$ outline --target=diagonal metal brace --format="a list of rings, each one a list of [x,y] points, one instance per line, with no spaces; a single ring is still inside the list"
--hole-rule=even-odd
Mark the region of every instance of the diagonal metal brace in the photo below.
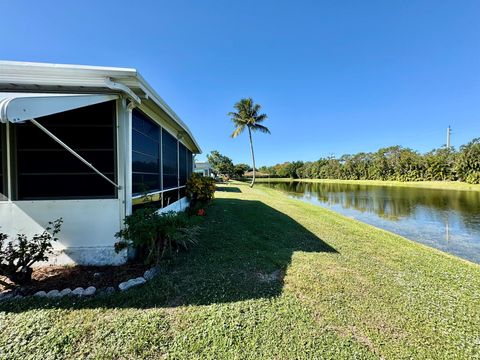
[[[121,189],[121,187],[102,173],[80,155],[67,145],[61,140],[34,119],[31,119],[31,122],[51,138],[60,145],[95,172],[107,181],[118,189]]]

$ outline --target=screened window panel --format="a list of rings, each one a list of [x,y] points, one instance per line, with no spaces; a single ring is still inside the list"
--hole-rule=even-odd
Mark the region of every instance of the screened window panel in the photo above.
[[[132,190],[134,194],[142,194],[153,191],[153,190],[158,189],[158,185],[159,181],[158,174],[132,173],[132,185],[133,189]]]
[[[114,198],[116,194],[116,188],[80,161],[33,124],[27,122],[23,124],[17,124],[13,126],[16,162],[17,166],[16,173],[16,192],[18,200],[41,199],[109,198]],[[86,107],[44,117],[36,119],[40,123],[114,182],[116,181],[115,101]]]
[[[134,129],[132,136],[132,145],[135,152],[141,153],[155,157],[159,159],[159,137],[156,141],[148,137]]]
[[[180,198],[182,198],[186,196],[187,196],[186,187],[181,188],[179,190],[179,194]]]
[[[160,166],[160,127],[151,120],[144,114],[135,109],[132,114],[132,125],[133,129],[132,138],[132,192],[136,195],[144,193],[157,191],[161,189]]]
[[[154,139],[158,141],[160,137],[160,128],[158,125],[151,121],[145,121],[144,124],[144,133],[151,138]]]
[[[163,194],[163,207],[165,207],[179,200],[179,190],[177,189],[173,190],[167,191],[164,193]]]
[[[65,174],[88,173],[94,173],[91,169],[74,157],[75,161],[72,161],[72,154],[61,149],[55,149],[36,151],[31,151],[22,149],[20,156],[20,160],[17,165],[17,171],[19,175],[26,174],[58,173]],[[113,161],[111,151],[75,151],[81,156],[89,161],[93,162],[96,169],[105,174],[113,174]]]
[[[134,211],[148,207],[148,208],[152,208],[153,207],[157,209],[161,209],[162,207],[162,202],[160,201],[150,201],[146,202],[143,202],[139,204],[134,204],[132,207],[133,211]]]
[[[112,130],[112,124],[107,124],[107,126],[94,125],[76,124],[70,121],[66,114],[63,120],[59,118],[56,122],[50,121],[40,121],[43,125],[66,144],[73,149],[92,150],[112,150],[114,142],[114,134]],[[22,136],[17,138],[17,146],[22,149],[27,150],[34,150],[47,148],[56,148],[59,146],[54,140],[44,133],[39,134],[39,129],[33,125],[29,126],[22,127]],[[112,121],[112,114],[105,114],[110,117],[108,120]],[[78,110],[73,110],[65,113],[72,113]],[[48,116],[37,120],[50,118]]]
[[[183,144],[179,144],[179,176],[180,186],[184,186],[186,184],[187,178],[187,149]]]
[[[159,158],[146,155],[140,153],[134,152],[132,155],[132,159],[133,163],[132,166],[133,172],[141,173],[159,174]]]
[[[5,135],[6,125],[2,123],[1,125],[0,123],[0,201],[5,200],[7,199],[6,192],[6,180],[5,182],[6,177],[5,160],[4,162],[5,151],[4,146],[5,148]]]
[[[19,195],[19,199],[37,200],[48,199],[68,199],[91,198],[112,198],[112,189],[113,185],[109,183],[104,179],[95,173],[88,174],[84,173],[78,174],[72,174],[58,173],[51,176],[45,176],[45,174],[31,174],[19,176],[18,181]],[[104,174],[111,179],[114,180],[112,174]]]
[[[170,134],[164,130],[162,133],[162,140],[163,162],[163,189],[169,189],[173,188],[178,187],[178,167],[177,140]]]
[[[157,141],[159,140],[160,132],[160,127],[152,121],[144,114],[138,110],[134,109],[132,115],[132,127],[137,130],[137,131],[154,140]]]

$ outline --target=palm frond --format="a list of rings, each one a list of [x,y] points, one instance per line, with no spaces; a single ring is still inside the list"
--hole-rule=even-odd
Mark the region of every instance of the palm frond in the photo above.
[[[269,129],[262,125],[256,124],[250,128],[254,131],[260,131],[260,132],[269,134],[271,133]]]
[[[246,126],[247,127],[255,131],[257,130],[264,133],[270,133],[269,129],[262,125],[258,124],[266,119],[267,119],[267,114],[260,114],[261,106],[260,104],[255,104],[252,98],[250,97],[248,98],[243,98],[234,105],[235,112],[229,112],[228,115],[234,124],[236,128],[234,132],[231,136],[233,138],[237,136],[243,132]]]
[[[265,114],[259,114],[261,115],[257,115],[256,120],[255,122],[258,123],[262,122],[269,117]]]
[[[234,138],[241,134],[244,130],[246,125],[242,124],[244,125],[239,125],[232,134],[231,137]]]

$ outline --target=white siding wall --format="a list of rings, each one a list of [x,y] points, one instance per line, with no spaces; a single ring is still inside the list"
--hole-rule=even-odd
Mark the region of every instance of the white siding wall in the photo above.
[[[59,237],[60,241],[55,244],[55,254],[49,262],[55,264],[119,264],[126,261],[126,253],[115,254],[113,246],[116,241],[114,235],[120,228],[120,202],[116,199],[107,199],[105,200],[55,200],[0,202],[0,232],[6,233],[13,236],[20,232],[29,235],[42,232],[49,222],[61,217],[64,221]]]

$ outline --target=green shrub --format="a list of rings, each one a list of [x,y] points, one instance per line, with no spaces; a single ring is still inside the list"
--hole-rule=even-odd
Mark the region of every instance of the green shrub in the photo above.
[[[207,202],[212,199],[213,199],[216,188],[215,182],[214,178],[206,177],[194,173],[188,180],[186,186],[186,190],[187,196],[191,202],[191,206],[195,206],[199,203],[203,203]]]
[[[467,183],[474,184],[480,184],[480,172],[478,171],[476,172],[471,172],[468,174],[467,175],[465,180]]]
[[[49,223],[49,226],[45,228],[44,232],[40,234],[35,234],[32,238],[28,238],[25,234],[17,234],[16,239],[7,242],[8,236],[0,232],[0,275],[6,277],[16,284],[21,285],[27,283],[31,280],[32,270],[32,265],[37,262],[48,260],[48,255],[53,254],[53,249],[52,242],[59,240],[56,236],[60,231],[63,221],[61,218]],[[8,287],[13,287],[12,285],[2,281],[0,281],[1,284]]]
[[[193,218],[189,218],[186,213],[182,213],[168,212],[159,214],[155,208],[149,207],[136,210],[133,214],[126,217],[124,221],[125,228],[114,235],[121,240],[114,246],[117,252],[126,247],[130,240],[137,253],[137,258],[141,259],[147,264],[155,264],[163,257],[179,251],[188,249],[189,247],[197,242],[197,238],[199,227],[195,222]]]

